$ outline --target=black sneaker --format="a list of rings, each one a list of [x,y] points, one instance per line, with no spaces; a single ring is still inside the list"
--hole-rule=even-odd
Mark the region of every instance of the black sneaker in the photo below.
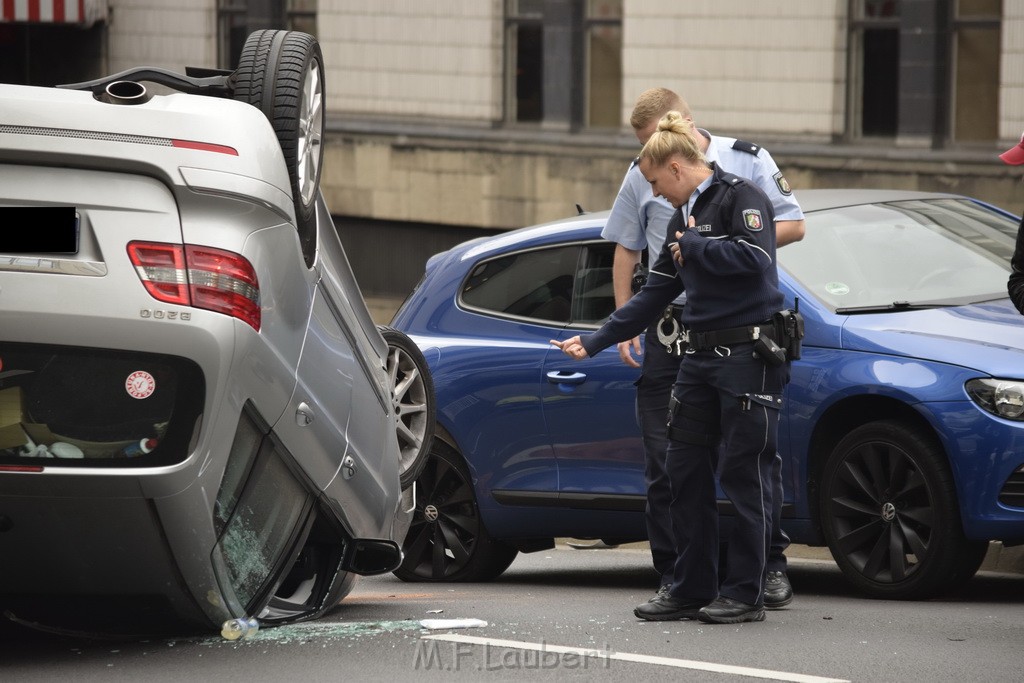
[[[762,621],[766,618],[762,607],[741,602],[727,597],[719,596],[710,604],[700,609],[697,618],[701,621],[707,623],[729,624]]]
[[[663,584],[652,598],[650,598],[648,602],[652,602],[657,599],[663,597],[669,597],[670,595],[671,584]]]
[[[768,571],[763,598],[765,609],[779,609],[788,605],[792,602],[794,595],[789,579],[785,572],[779,571]]]
[[[663,621],[693,619],[697,618],[698,611],[709,603],[705,600],[695,601],[674,598],[666,592],[664,596],[660,595],[638,606],[634,610],[635,616],[641,619],[652,621]]]

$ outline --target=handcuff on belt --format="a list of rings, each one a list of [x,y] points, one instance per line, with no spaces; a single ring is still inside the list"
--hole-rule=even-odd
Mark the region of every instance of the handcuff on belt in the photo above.
[[[668,306],[656,326],[656,332],[658,340],[670,355],[676,357],[681,357],[688,347],[686,333],[673,314],[674,306]]]
[[[680,357],[689,350],[703,350],[745,342],[754,342],[754,352],[772,366],[778,366],[789,360],[798,360],[801,356],[801,341],[804,336],[804,320],[798,309],[798,300],[793,310],[782,310],[773,315],[772,319],[755,325],[698,333],[685,330],[675,317],[673,306],[668,306],[655,327],[658,340],[671,356]]]

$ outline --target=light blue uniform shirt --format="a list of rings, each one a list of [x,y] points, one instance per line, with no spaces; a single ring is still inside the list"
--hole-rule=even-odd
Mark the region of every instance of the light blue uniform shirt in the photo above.
[[[648,249],[649,254],[658,255],[666,238],[667,225],[675,209],[662,197],[654,197],[649,183],[634,163],[627,172],[614,203],[606,225],[602,232],[602,237],[632,250]],[[775,161],[765,149],[754,146],[756,153],[733,148],[736,138],[714,136],[702,129],[697,130],[711,141],[706,154],[707,160],[716,162],[723,170],[754,181],[768,196],[776,212],[776,221],[803,219],[803,213]]]

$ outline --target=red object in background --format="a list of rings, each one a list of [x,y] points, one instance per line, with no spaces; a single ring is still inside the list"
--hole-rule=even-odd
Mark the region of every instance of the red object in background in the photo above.
[[[85,16],[85,0],[30,0],[20,6],[16,6],[15,0],[2,0],[2,13],[1,18],[7,21],[24,21],[35,22],[46,21],[58,23],[81,23]]]

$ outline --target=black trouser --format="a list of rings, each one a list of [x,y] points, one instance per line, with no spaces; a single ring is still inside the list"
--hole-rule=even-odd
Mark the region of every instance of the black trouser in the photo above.
[[[646,523],[654,567],[661,577],[659,585],[671,584],[676,558],[676,543],[673,536],[670,512],[671,494],[666,467],[666,455],[668,446],[667,427],[667,409],[672,389],[678,374],[681,358],[670,356],[659,342],[653,327],[646,333],[642,368],[637,391],[637,418],[642,432],[645,455],[645,474],[647,489]],[[773,493],[772,540],[768,564],[769,571],[786,571],[787,564],[784,552],[790,542],[781,527],[781,513],[783,501],[783,488],[781,470],[781,457],[775,456],[772,473]]]
[[[679,405],[670,420],[666,467],[672,495],[671,516],[677,549],[672,595],[682,599],[710,600],[720,594],[749,604],[762,604],[768,554],[772,536],[774,473],[777,456],[777,437],[782,391],[790,373],[788,364],[771,367],[753,353],[753,343],[741,343],[731,347],[685,354],[672,393]],[[719,483],[735,509],[735,521],[727,539],[726,566],[719,577],[719,529],[715,482],[716,468]]]

